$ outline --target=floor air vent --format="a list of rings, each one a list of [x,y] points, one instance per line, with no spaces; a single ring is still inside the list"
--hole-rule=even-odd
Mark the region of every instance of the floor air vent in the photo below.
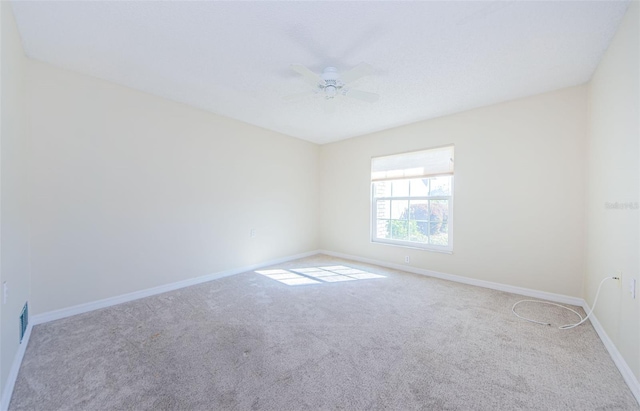
[[[26,332],[28,323],[28,301],[24,306],[20,316],[20,343],[22,343],[23,338]]]

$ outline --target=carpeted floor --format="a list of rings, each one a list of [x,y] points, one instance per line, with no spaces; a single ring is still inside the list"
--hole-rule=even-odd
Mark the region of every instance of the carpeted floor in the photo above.
[[[329,409],[358,410],[636,410],[640,408],[590,324],[564,331],[519,320],[511,312],[511,305],[524,297],[319,255],[255,272],[249,272],[188,288],[41,325],[35,326],[22,364],[9,410],[319,410]],[[573,314],[557,308],[532,304],[519,306],[519,313],[548,319],[556,325],[574,322]]]

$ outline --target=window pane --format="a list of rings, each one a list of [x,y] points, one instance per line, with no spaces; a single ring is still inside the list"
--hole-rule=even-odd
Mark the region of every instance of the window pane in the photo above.
[[[392,200],[391,203],[391,219],[406,219],[407,217],[406,212],[408,208],[409,202],[408,200]]]
[[[391,205],[391,201],[389,200],[379,200],[377,201],[376,202],[376,214],[378,219],[387,219],[391,218],[391,213],[390,209]]]
[[[409,196],[409,180],[397,180],[392,182],[392,196],[395,197],[405,197]]]
[[[409,220],[408,224],[409,232],[409,240],[415,242],[428,243],[428,237],[426,233],[427,225],[428,223],[424,221]]]
[[[430,194],[432,196],[447,196],[451,195],[451,176],[442,176],[440,177],[436,177],[429,179],[431,180],[430,185],[431,185]]]
[[[422,242],[428,242],[429,230],[429,222],[427,221],[422,221],[412,220],[415,221],[416,227],[417,232],[422,240]]]
[[[410,239],[408,238],[407,221],[405,220],[390,220],[388,227],[392,239],[408,241]]]
[[[429,179],[425,178],[426,179],[416,179],[410,180],[410,193],[412,197],[416,197],[421,196],[426,197],[429,193]]]
[[[376,229],[376,238],[384,239],[388,239],[391,238],[389,226],[390,222],[389,220],[377,220]]]
[[[447,246],[448,244],[448,233],[437,233],[439,234],[431,235],[429,238],[429,244],[436,245]]]
[[[430,244],[443,245],[448,245],[448,228],[449,206],[449,200],[430,200],[429,216],[430,218],[428,227],[430,238]]]
[[[429,220],[429,207],[428,200],[410,200],[409,209],[409,219],[418,220]]]
[[[380,181],[382,182],[378,182],[374,183],[374,196],[377,197],[390,197],[391,195],[391,182],[389,181]]]

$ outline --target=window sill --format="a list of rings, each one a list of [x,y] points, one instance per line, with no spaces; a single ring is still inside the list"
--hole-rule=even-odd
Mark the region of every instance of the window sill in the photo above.
[[[424,251],[435,252],[445,254],[453,254],[452,248],[446,247],[436,247],[428,245],[427,246],[423,246],[413,243],[404,242],[388,240],[371,239],[371,243],[380,245],[393,246]]]

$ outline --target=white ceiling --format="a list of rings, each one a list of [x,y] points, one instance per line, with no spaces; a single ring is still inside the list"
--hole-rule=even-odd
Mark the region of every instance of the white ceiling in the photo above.
[[[316,143],[330,142],[485,105],[588,82],[628,6],[628,1],[600,1],[402,2],[391,1],[369,2],[240,2],[46,1],[12,2],[27,55],[35,59],[111,81]],[[353,83],[354,88],[381,94],[375,104],[341,98],[334,113],[325,112],[320,96],[285,103],[281,97],[307,90],[308,86],[288,66],[298,62],[319,73],[326,65],[346,70],[362,62],[371,64],[374,73]]]

